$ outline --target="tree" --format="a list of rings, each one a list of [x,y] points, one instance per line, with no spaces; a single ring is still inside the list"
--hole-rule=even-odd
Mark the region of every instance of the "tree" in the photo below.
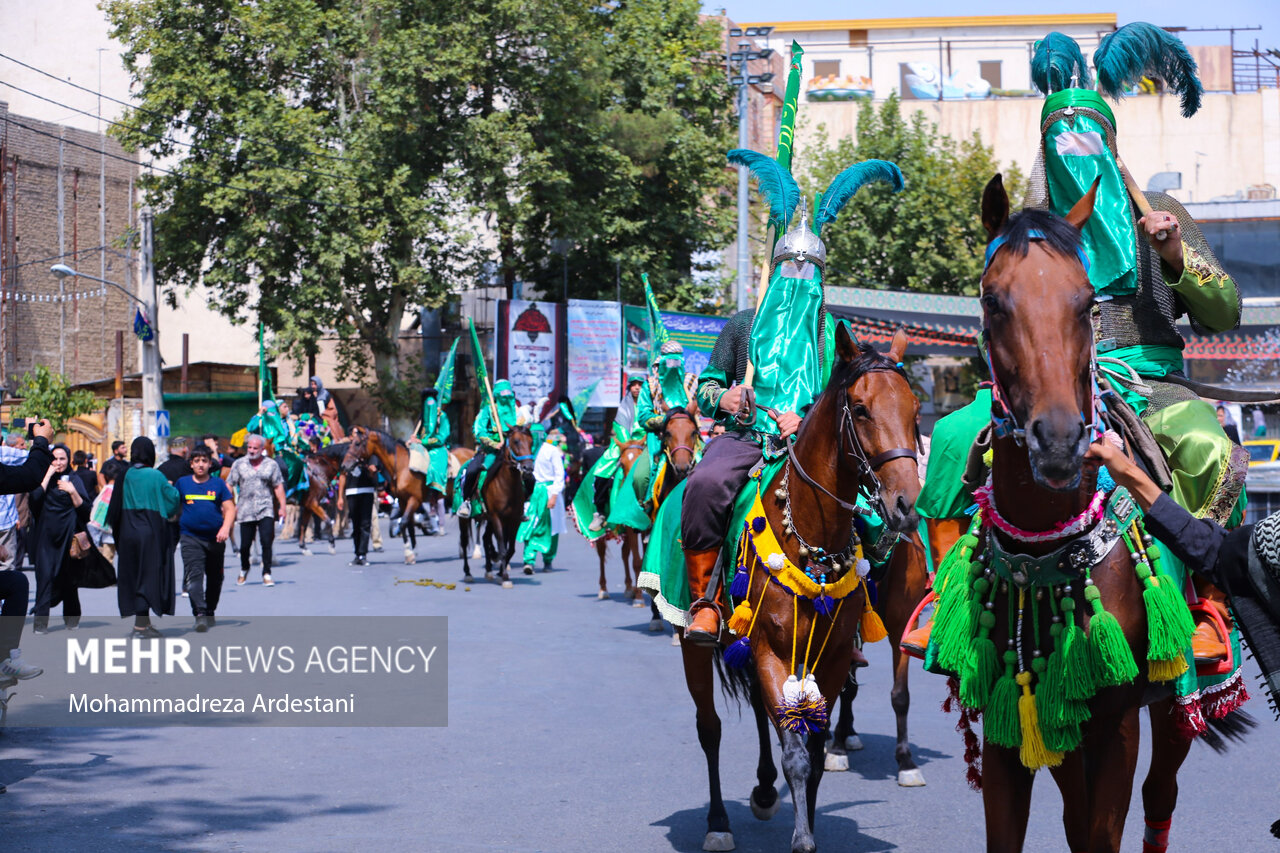
[[[92,392],[82,389],[73,391],[66,376],[54,372],[46,366],[38,365],[35,370],[24,374],[18,384],[15,395],[22,400],[13,410],[13,416],[28,418],[38,417],[49,420],[55,434],[65,432],[68,422],[74,417],[93,412],[102,408],[102,403]]]
[[[873,158],[894,161],[904,173],[905,189],[896,195],[880,185],[864,188],[849,202],[837,222],[827,227],[822,236],[828,251],[826,282],[835,285],[956,294],[977,294],[987,238],[979,220],[979,205],[984,184],[1000,169],[991,148],[982,144],[979,133],[960,141],[941,135],[919,110],[905,120],[896,95],[891,95],[878,109],[867,101],[860,107],[856,138],[844,138],[832,146],[821,132],[818,144],[803,155],[810,168],[801,181],[808,194],[825,189],[836,174],[851,163]],[[1015,163],[1004,169],[1004,182],[1012,198],[1022,197],[1024,181]]]

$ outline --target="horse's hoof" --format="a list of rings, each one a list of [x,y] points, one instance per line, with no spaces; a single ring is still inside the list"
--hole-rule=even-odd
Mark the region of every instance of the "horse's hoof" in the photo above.
[[[735,844],[731,832],[708,832],[705,837],[702,849],[705,851],[731,851],[735,849]]]
[[[645,608],[646,606],[642,596],[638,596],[633,600],[632,606],[636,608]]]
[[[488,581],[492,581],[496,578],[492,571],[486,570],[485,575],[485,579]]]
[[[824,761],[824,770],[831,772],[841,772],[849,770],[849,763],[847,754],[842,752],[827,752]]]
[[[502,583],[502,589],[513,589],[514,585],[512,581],[508,580],[504,580]]]
[[[412,565],[416,564],[416,553],[411,551],[407,551],[404,556],[404,561],[406,565]]]
[[[300,554],[304,556],[308,556],[309,557],[314,555],[310,550],[305,547],[300,549]]]
[[[629,584],[625,587],[623,595],[624,599],[630,599],[634,598],[637,591],[634,587]]]
[[[523,569],[523,573],[526,575],[533,575],[534,571],[532,567],[526,564]]]
[[[610,597],[606,590],[599,590],[597,596],[598,600],[606,600]]]
[[[672,638],[671,645],[675,647],[680,647],[681,643],[680,635],[677,633],[673,633]]]
[[[653,618],[648,625],[648,630],[653,633],[658,633],[663,631],[663,623],[661,619]]]
[[[860,751],[865,747],[859,735],[855,734],[845,738],[845,747],[846,751]]]
[[[782,800],[775,789],[773,802],[769,807],[758,805],[754,789],[749,797],[749,802],[751,810],[755,818],[762,821],[770,820],[779,810]]]
[[[464,583],[473,583],[475,580],[474,576],[468,572],[469,573],[464,573]]]
[[[898,785],[904,787],[921,787],[926,785],[926,782],[921,771],[917,768],[913,768],[908,770],[900,770],[898,773]]]
[[[471,559],[480,560],[483,556],[483,552],[481,546],[477,544],[473,547]]]

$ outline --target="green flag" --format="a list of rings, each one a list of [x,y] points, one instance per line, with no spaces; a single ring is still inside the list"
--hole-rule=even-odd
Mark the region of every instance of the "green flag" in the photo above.
[[[443,407],[450,403],[454,386],[455,372],[454,359],[459,339],[455,338],[450,350],[442,365],[435,386],[438,393],[438,406]]]
[[[469,328],[470,335],[473,347],[473,355],[476,372],[479,384],[483,388],[488,388],[488,376],[485,364],[484,356],[478,338],[473,319],[468,318]]]
[[[798,104],[798,97],[801,79],[801,61],[804,51],[797,41],[793,41],[791,52],[791,59],[780,124],[776,161],[784,170],[790,171]]]
[[[669,340],[669,335],[662,320],[660,311],[655,296],[649,283],[647,273],[642,273],[641,277],[644,284],[646,304],[649,323],[649,354],[651,363],[660,350],[662,344]]]
[[[583,417],[594,391],[599,384],[601,380],[597,380],[583,389],[572,398],[573,411],[579,420]]]
[[[260,321],[259,328],[259,405],[265,400],[274,400],[274,392],[266,362],[264,338],[264,326]]]

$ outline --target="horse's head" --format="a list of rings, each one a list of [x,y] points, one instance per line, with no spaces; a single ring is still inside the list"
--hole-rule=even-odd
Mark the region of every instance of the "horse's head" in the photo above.
[[[661,435],[662,447],[676,474],[682,477],[687,475],[694,465],[696,448],[701,437],[695,417],[683,408],[675,408],[668,413],[663,422]]]
[[[993,417],[998,434],[1011,433],[1018,442],[1025,440],[1033,477],[1041,487],[1067,492],[1079,486],[1083,457],[1091,441],[1087,425],[1093,418],[1091,362],[1094,343],[1090,316],[1094,294],[1083,258],[1080,229],[1093,211],[1097,183],[1063,218],[1046,211],[1030,209],[1009,216],[1009,202],[999,174],[988,183],[982,199],[982,221],[990,239],[987,264],[981,283],[985,342],[993,383]]]
[[[917,461],[919,400],[913,392],[901,362],[908,342],[906,334],[900,328],[895,334],[887,354],[878,353],[870,345],[853,340],[845,325],[837,326],[836,349],[839,361],[833,370],[830,388],[841,392],[839,429],[844,452],[837,462],[842,477],[857,478],[861,490],[868,495],[890,529],[903,533],[913,531],[919,522],[913,507],[920,490]]]
[[[531,431],[525,426],[513,426],[508,430],[505,441],[505,447],[508,461],[515,465],[522,475],[528,476],[532,475],[534,461],[533,438]]]
[[[360,426],[353,426],[349,436],[349,444],[341,463],[341,470],[349,475],[353,474],[360,464],[367,460],[371,452],[369,447],[370,431]]]

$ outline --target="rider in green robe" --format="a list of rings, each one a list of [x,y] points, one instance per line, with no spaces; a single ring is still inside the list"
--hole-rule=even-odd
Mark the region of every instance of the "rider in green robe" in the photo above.
[[[433,387],[423,389],[423,399],[421,444],[426,451],[429,461],[428,470],[425,477],[427,487],[443,494],[447,477],[449,450],[448,444],[451,426],[447,413],[439,405],[439,391]]]
[[[517,406],[514,392],[509,381],[504,379],[496,382],[493,388],[493,406],[483,405],[474,422],[473,430],[477,443],[477,453],[463,470],[461,494],[462,503],[457,512],[460,517],[470,517],[472,508],[471,501],[476,494],[476,487],[482,471],[488,471],[497,459],[497,454],[501,450],[503,437],[517,422]],[[497,418],[495,423],[495,409]]]

